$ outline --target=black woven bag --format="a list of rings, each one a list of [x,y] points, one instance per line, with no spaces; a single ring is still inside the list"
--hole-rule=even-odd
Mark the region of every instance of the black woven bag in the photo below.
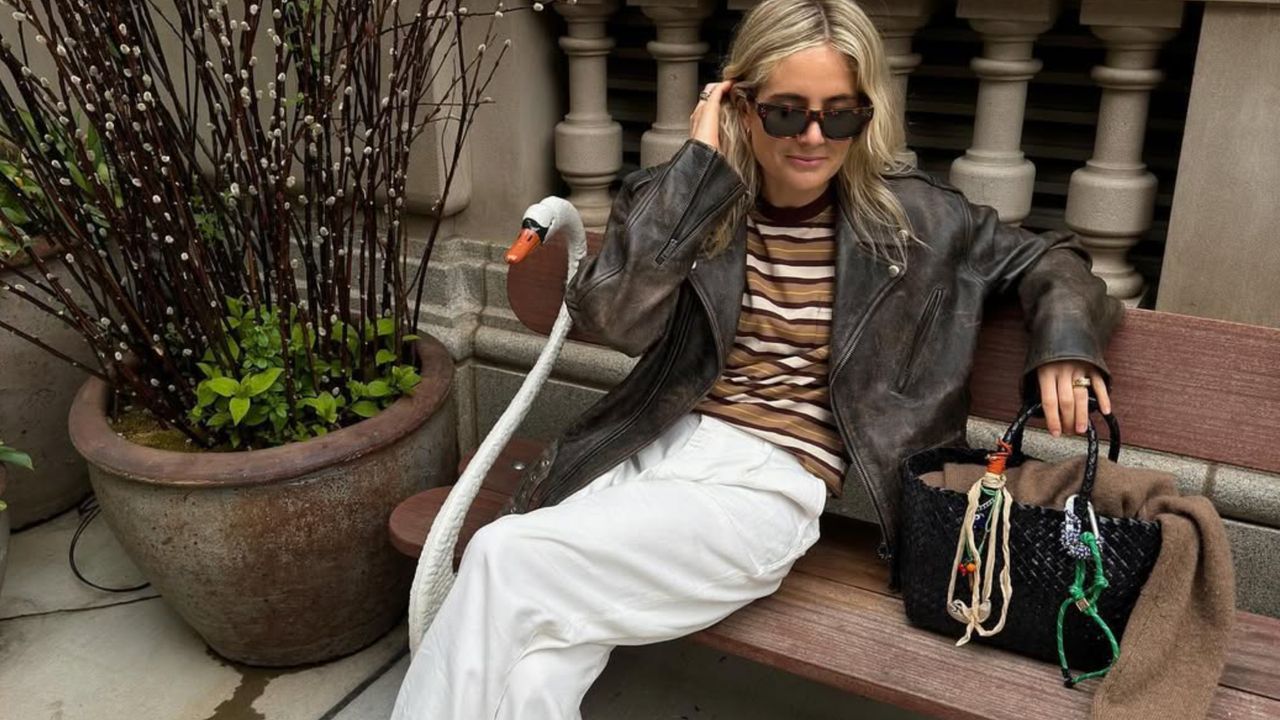
[[[969,498],[961,493],[931,486],[920,480],[928,472],[941,471],[948,462],[987,466],[990,453],[982,449],[938,448],[910,455],[902,464],[903,493],[895,575],[903,593],[907,618],[915,625],[957,638],[967,627],[948,612],[947,589],[956,569],[954,554]],[[1062,509],[1022,504],[1014,498],[1011,511],[1009,540],[1013,594],[1003,630],[994,636],[973,639],[1056,664],[1059,660],[1057,626],[1059,612],[1075,574],[1076,560],[1065,551],[1061,536],[1067,513]],[[1098,613],[1119,640],[1162,544],[1159,523],[1096,515],[1102,562],[1110,585],[1095,604]],[[1100,626],[1079,612],[1066,612],[1063,632],[1066,656],[1071,667],[1091,670],[1109,665],[1113,651]],[[1088,453],[1081,489],[1074,501],[1074,514],[1090,529],[1089,505],[1097,470],[1099,440],[1091,421],[1087,431]],[[1009,451],[1005,467],[1015,468],[1030,459],[1021,452],[1023,430],[1029,417],[1044,417],[1040,404],[1026,405],[1002,439]],[[1119,427],[1113,415],[1104,415],[1110,430],[1109,458],[1116,463],[1120,452]],[[1001,599],[992,595],[991,617],[999,617]],[[966,596],[965,583],[957,582],[955,597]],[[1097,410],[1096,399],[1090,398],[1090,410]],[[1068,686],[1076,682],[1063,670]]]

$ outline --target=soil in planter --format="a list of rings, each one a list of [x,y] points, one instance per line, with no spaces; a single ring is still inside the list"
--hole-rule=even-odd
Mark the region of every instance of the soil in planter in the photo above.
[[[115,419],[107,418],[111,428],[131,443],[155,449],[194,453],[209,452],[231,452],[235,449],[227,445],[206,449],[193,442],[179,430],[171,427],[167,428],[144,409],[134,408],[123,412]]]

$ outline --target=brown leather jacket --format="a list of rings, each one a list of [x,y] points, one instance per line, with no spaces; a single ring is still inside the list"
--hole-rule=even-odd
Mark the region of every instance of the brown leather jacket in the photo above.
[[[908,452],[946,445],[964,445],[969,403],[967,385],[986,296],[1017,288],[1031,335],[1026,371],[1051,361],[1080,358],[1106,371],[1102,352],[1123,307],[1090,271],[1090,259],[1070,233],[1035,234],[999,223],[993,208],[969,204],[960,192],[920,171],[887,179],[924,246],[912,246],[905,269],[856,246],[847,207],[837,213],[837,252],[829,376],[832,407],[850,462],[842,484],[863,483],[873,501],[885,540],[880,553],[888,559],[896,536],[900,461]],[[584,260],[565,295],[573,321],[628,355],[641,357],[631,373],[568,427],[526,471],[516,492],[500,515],[555,504],[651,442],[707,393],[721,373],[735,337],[744,285],[746,223],[742,223],[731,246],[715,258],[697,257],[701,239],[747,187],[722,155],[705,143],[690,138],[670,161],[628,174],[612,206],[600,253]]]

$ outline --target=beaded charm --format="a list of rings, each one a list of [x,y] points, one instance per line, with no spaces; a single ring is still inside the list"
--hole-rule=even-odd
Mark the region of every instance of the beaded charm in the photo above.
[[[1071,557],[1078,560],[1088,560],[1091,556],[1090,548],[1081,540],[1082,526],[1082,519],[1075,513],[1075,502],[1078,495],[1072,495],[1067,499],[1064,509],[1064,520],[1060,534],[1060,541],[1066,553]],[[1102,542],[1102,537],[1098,531],[1096,517],[1091,502],[1086,502],[1092,533],[1100,546]]]
[[[975,631],[981,636],[988,637],[999,633],[1004,627],[1012,591],[1011,561],[1009,551],[1010,511],[1014,501],[1006,485],[1005,466],[1013,448],[1008,443],[1001,439],[999,451],[989,454],[987,472],[968,489],[966,508],[953,560],[954,566],[946,593],[948,615],[966,626],[964,634],[955,644],[965,645]],[[992,606],[991,597],[997,581],[995,571],[1002,553],[1003,565],[998,572],[998,589],[1003,594],[999,622],[990,629],[983,626],[990,616]],[[955,596],[957,577],[967,578],[969,586],[969,603]]]

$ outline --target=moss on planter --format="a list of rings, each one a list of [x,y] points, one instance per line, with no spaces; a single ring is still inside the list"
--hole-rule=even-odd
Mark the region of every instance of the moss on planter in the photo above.
[[[135,409],[122,413],[117,419],[108,421],[112,429],[132,443],[155,449],[185,452],[200,452],[205,451],[193,443],[181,432],[174,428],[166,428],[145,410]]]

